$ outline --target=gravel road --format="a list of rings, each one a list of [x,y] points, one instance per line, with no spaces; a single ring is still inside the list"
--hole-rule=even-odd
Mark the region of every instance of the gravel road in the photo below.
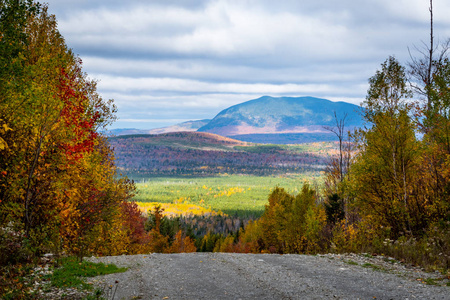
[[[313,256],[305,255],[245,254],[214,253],[184,253],[180,254],[157,254],[91,258],[95,262],[113,263],[118,266],[129,268],[127,272],[95,277],[91,282],[105,291],[106,299],[446,299],[450,299],[450,287],[427,285],[417,279],[439,277],[438,273],[424,273],[417,269],[407,269],[402,265],[377,259],[379,263],[367,262],[367,258],[354,255],[353,257],[334,255]]]

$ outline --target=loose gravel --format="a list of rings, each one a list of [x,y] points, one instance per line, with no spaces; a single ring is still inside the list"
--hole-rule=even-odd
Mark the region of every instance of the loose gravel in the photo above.
[[[105,299],[445,299],[450,300],[450,289],[447,285],[449,280],[438,273],[428,273],[418,268],[403,265],[391,258],[352,254],[342,255],[330,254],[313,256],[305,255],[206,253],[154,254],[92,258],[88,259],[94,262],[113,263],[120,267],[129,267],[127,272],[96,277],[91,279],[91,283],[103,290]],[[430,285],[425,282],[439,284]]]

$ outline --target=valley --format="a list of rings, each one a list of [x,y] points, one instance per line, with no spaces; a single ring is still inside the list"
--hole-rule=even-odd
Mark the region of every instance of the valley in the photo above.
[[[323,142],[287,145],[277,144],[261,144],[245,142],[209,133],[197,132],[176,132],[155,135],[129,135],[110,138],[110,142],[115,151],[116,163],[122,173],[135,181],[137,193],[134,198],[140,210],[146,215],[159,205],[164,216],[174,219],[181,216],[180,225],[184,229],[192,228],[196,240],[200,242],[205,234],[212,229],[215,234],[237,234],[240,224],[246,225],[251,220],[255,220],[263,216],[268,197],[276,187],[281,187],[294,196],[300,192],[305,181],[321,190],[323,182],[323,172],[330,157],[337,154],[337,142]],[[223,232],[224,222],[233,224],[227,232]]]
[[[261,216],[267,203],[267,197],[276,186],[283,187],[292,195],[299,192],[304,181],[310,181],[319,187],[323,180],[322,174],[327,162],[336,151],[336,142],[326,142],[290,145],[272,144],[260,144],[244,142],[208,133],[192,132],[179,132],[154,135],[138,135],[122,136],[111,138],[110,142],[115,151],[117,165],[122,173],[135,181],[138,193],[134,198],[144,213],[158,203],[163,205],[165,215],[173,216],[180,215],[223,214],[247,218],[257,218]]]
[[[248,218],[257,218],[261,216],[267,203],[268,196],[276,186],[284,187],[290,194],[297,194],[305,180],[311,180],[319,185],[322,181],[318,174],[310,173],[305,173],[288,176],[268,176],[238,175],[226,175],[211,177],[184,177],[158,177],[136,180],[136,186],[139,192],[134,198],[145,213],[151,207],[145,203],[161,203],[166,215],[172,216],[179,215],[189,216],[199,214],[223,213],[227,215]],[[211,211],[198,210],[198,206]]]

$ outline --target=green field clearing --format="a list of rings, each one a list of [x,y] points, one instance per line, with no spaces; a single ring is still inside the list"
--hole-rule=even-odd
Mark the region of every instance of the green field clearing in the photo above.
[[[316,172],[297,175],[270,177],[264,177],[241,175],[233,175],[212,177],[192,178],[156,177],[145,179],[139,179],[136,183],[138,193],[134,199],[139,202],[178,203],[197,205],[217,211],[221,211],[229,215],[250,216],[259,217],[264,210],[264,206],[268,203],[267,199],[272,190],[277,186],[284,188],[290,193],[297,194],[300,190],[304,182],[308,181],[312,184],[322,185],[322,177]]]

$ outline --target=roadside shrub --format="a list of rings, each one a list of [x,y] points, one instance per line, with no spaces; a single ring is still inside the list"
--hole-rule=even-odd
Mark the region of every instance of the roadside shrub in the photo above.
[[[10,300],[29,299],[34,299],[31,292],[31,288],[30,283],[24,280],[26,276],[32,275],[33,265],[29,263],[23,264],[18,264],[12,265],[0,266],[0,299]]]
[[[381,236],[387,236],[389,231],[388,228],[375,227],[371,218],[366,218],[357,222],[351,223],[347,222],[345,219],[338,222],[332,231],[331,245],[330,246],[332,251],[338,253],[347,253],[375,252],[376,244],[380,237]]]
[[[346,224],[345,220],[343,220],[337,223],[332,232],[333,236],[331,242],[331,248],[334,252],[341,253],[354,252],[358,252],[359,248],[358,237],[358,228],[352,224]]]
[[[7,265],[13,265],[19,263],[26,262],[30,260],[32,256],[32,253],[27,244],[27,241],[23,231],[18,231],[13,228],[13,224],[9,223],[6,227],[0,228],[0,266]]]
[[[445,228],[434,226],[423,236],[418,238],[403,236],[396,240],[392,240],[387,238],[377,243],[378,246],[376,250],[386,255],[394,257],[402,262],[421,266],[430,271],[435,270],[448,273],[450,268],[450,228],[447,224]]]

